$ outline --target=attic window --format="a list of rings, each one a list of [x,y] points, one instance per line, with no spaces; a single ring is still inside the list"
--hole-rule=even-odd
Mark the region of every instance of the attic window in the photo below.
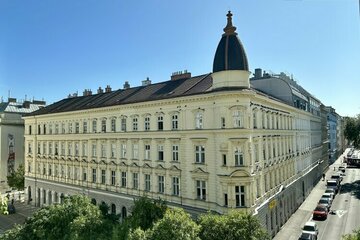
[[[170,95],[171,95],[175,92],[172,91],[167,94]]]

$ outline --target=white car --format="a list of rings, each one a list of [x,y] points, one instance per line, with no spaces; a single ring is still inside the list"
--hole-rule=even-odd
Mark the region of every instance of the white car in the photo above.
[[[329,188],[328,187],[325,191],[325,193],[327,193],[331,194],[333,199],[334,199],[336,194],[334,190],[335,189]]]
[[[334,196],[330,193],[324,193],[321,197],[321,198],[325,198],[329,199],[330,203],[330,205],[332,205],[333,197]]]
[[[308,233],[316,236],[316,240],[317,239],[318,233],[318,228],[315,222],[309,221],[308,223],[307,221],[302,229],[302,233]]]

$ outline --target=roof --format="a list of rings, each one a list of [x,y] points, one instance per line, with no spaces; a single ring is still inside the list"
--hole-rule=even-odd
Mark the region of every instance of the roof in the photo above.
[[[246,54],[243,46],[235,31],[237,28],[232,25],[232,15],[230,10],[227,15],[227,25],[224,29],[224,33],[218,45],[215,55],[213,65],[213,72],[217,72],[227,70],[242,70],[249,71],[248,62]]]
[[[55,113],[74,111],[113,106],[157,100],[167,99],[204,93],[208,91],[212,85],[212,78],[210,73],[188,78],[168,81],[142,86],[125,89],[121,89],[114,91],[85,96],[72,97],[61,100],[29,114],[27,116],[48,114]]]
[[[15,113],[24,114],[33,112],[45,106],[45,104],[35,104],[28,101],[23,102],[25,103],[11,102],[4,102],[0,103],[0,113],[4,112],[9,113]]]

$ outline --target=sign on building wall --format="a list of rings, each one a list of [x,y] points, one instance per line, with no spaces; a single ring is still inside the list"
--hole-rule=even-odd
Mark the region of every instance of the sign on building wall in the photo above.
[[[8,165],[7,163],[8,169],[8,175],[10,175],[14,172],[15,162],[15,152],[14,148],[15,146],[15,142],[14,135],[10,134],[8,134]]]

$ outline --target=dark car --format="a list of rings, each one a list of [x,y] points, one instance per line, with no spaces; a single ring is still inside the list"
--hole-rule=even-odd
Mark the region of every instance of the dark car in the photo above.
[[[13,204],[9,204],[8,207],[8,213],[10,214],[14,214],[16,211],[15,206]]]
[[[314,209],[313,214],[313,219],[327,219],[328,214],[328,210],[326,206],[323,205],[319,205]]]
[[[315,240],[317,239],[315,235],[310,233],[302,233],[298,240]]]

